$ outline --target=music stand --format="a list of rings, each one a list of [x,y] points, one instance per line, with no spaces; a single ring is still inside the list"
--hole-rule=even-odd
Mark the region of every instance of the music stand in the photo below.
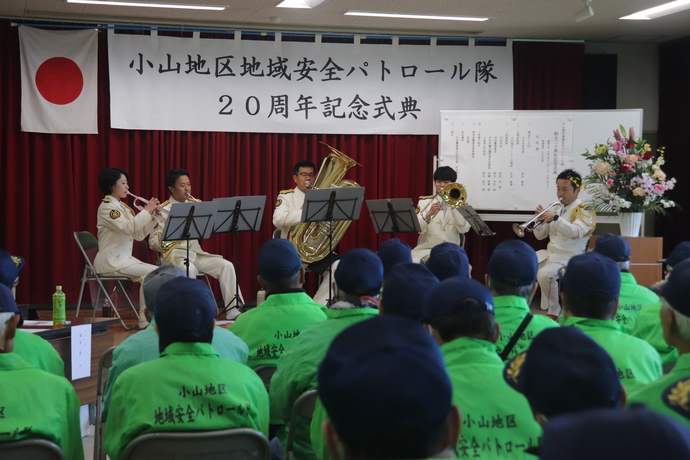
[[[368,200],[366,202],[371,217],[374,224],[376,233],[420,233],[421,231],[413,203],[410,198],[399,198],[397,199],[390,199]]]
[[[187,277],[189,277],[189,241],[194,240],[205,239],[209,237],[213,227],[213,223],[218,206],[218,202],[186,202],[184,203],[175,203],[171,206],[169,215],[166,221],[162,236],[160,241],[172,241],[185,240],[187,244],[185,263]]]
[[[260,228],[263,215],[263,211],[265,206],[266,196],[247,196],[223,198],[215,198],[213,201],[218,203],[217,217],[213,227],[213,234],[226,233],[231,233],[235,235],[235,269],[238,270],[239,264],[238,238],[237,237],[239,232],[251,232],[256,231]],[[235,308],[239,309],[244,304],[241,299],[239,293],[239,277],[236,272],[236,289],[234,297],[225,306],[218,316],[230,310],[230,305],[236,303]]]
[[[329,222],[329,254],[332,253],[332,237],[333,223],[337,221],[358,220],[360,215],[365,187],[347,187],[345,188],[311,189],[307,190],[305,194],[305,198],[302,211],[301,222]],[[332,270],[329,269],[329,296],[327,304],[330,305],[332,294]]]
[[[495,234],[481,218],[471,205],[466,205],[461,207],[457,208],[461,215],[465,218],[472,228],[479,236],[478,247],[479,256],[478,259],[479,264],[478,271],[481,277],[483,257],[482,250],[482,236],[494,236]]]

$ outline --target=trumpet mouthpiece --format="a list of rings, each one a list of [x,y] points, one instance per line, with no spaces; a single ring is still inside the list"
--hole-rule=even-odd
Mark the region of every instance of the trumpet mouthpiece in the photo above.
[[[308,188],[312,188],[313,185],[312,185],[311,181],[307,180],[306,182],[305,180],[305,186]]]

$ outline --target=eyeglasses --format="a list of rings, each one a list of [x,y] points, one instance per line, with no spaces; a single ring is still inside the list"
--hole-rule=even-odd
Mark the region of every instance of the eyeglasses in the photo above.
[[[314,173],[308,173],[302,172],[304,173],[300,173],[297,175],[303,178],[309,178],[314,177],[317,175]]]

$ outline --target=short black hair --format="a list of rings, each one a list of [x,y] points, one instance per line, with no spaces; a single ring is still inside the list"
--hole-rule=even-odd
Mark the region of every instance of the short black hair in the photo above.
[[[580,174],[576,171],[572,169],[566,169],[557,175],[557,180],[568,180],[572,184],[574,189],[577,189],[581,188],[582,182],[582,178]]]
[[[455,170],[448,166],[442,166],[437,168],[433,175],[434,181],[443,181],[456,182],[457,178],[457,174]]]
[[[530,296],[531,292],[532,292],[533,284],[518,286],[511,285],[497,280],[489,275],[488,286],[491,290],[495,292],[499,296],[515,296],[522,297],[526,299]]]
[[[170,186],[174,187],[178,178],[182,176],[189,176],[189,173],[183,169],[177,168],[169,171],[165,174],[165,186],[170,188]]]
[[[493,343],[496,335],[496,326],[494,314],[486,311],[476,311],[476,312],[448,315],[425,320],[424,322],[430,325],[437,331],[444,342],[449,342],[460,337],[471,337],[486,340]],[[479,302],[473,299],[467,299],[467,301]]]
[[[584,318],[589,318],[603,320],[609,320],[613,318],[616,309],[617,299],[611,300],[598,300],[586,299],[577,294],[563,288],[564,300],[564,307],[574,316]]]
[[[307,168],[309,167],[316,171],[316,168],[314,163],[310,160],[301,160],[296,163],[293,168],[293,175],[297,175],[299,171],[300,168]]]
[[[192,343],[212,343],[213,338],[214,326],[212,325],[206,333],[201,334],[197,331],[185,331],[176,337],[167,337],[161,327],[158,328],[159,336],[159,353],[162,353],[168,345],[175,342]]]
[[[108,167],[100,171],[98,177],[98,185],[99,189],[104,195],[108,195],[112,193],[112,188],[120,178],[121,175],[124,175],[128,182],[129,180],[128,173],[124,170],[120,168],[114,167]]]
[[[296,273],[288,277],[273,281],[269,281],[262,278],[262,283],[265,291],[269,294],[285,292],[292,289],[297,289],[301,287],[300,283],[301,277],[301,270]]]

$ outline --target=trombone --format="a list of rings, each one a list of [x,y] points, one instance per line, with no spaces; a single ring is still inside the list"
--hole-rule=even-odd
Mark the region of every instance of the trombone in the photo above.
[[[560,199],[554,202],[544,209],[538,214],[528,221],[522,224],[514,223],[512,228],[516,235],[520,237],[524,237],[525,231],[529,232],[533,232],[535,229],[540,227],[544,223],[543,220],[538,220],[542,215],[553,208],[558,207],[558,212],[560,212],[563,206]],[[555,210],[551,212],[555,212]]]
[[[436,193],[430,202],[426,205],[424,209],[420,211],[423,215],[426,212],[427,208],[435,202],[435,197],[440,197],[443,203],[451,209],[455,209],[467,205],[467,193],[465,187],[459,183],[448,183],[440,192]],[[433,221],[434,215],[429,221],[429,222]]]

